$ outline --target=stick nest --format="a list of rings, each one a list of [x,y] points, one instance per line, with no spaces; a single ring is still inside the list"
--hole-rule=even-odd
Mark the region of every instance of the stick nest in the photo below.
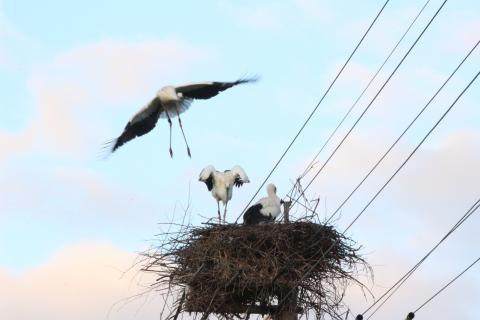
[[[328,314],[331,318],[340,319],[347,309],[341,302],[346,288],[352,282],[362,285],[354,279],[360,266],[367,271],[368,266],[358,253],[360,248],[354,246],[353,241],[340,234],[331,226],[308,222],[296,222],[285,224],[265,224],[249,226],[232,224],[228,225],[208,224],[204,227],[193,227],[183,228],[149,256],[145,271],[155,272],[158,276],[154,286],[167,288],[177,287],[184,288],[183,293],[177,295],[175,306],[169,317],[175,319],[180,311],[201,312],[205,315],[214,313],[221,317],[230,318],[234,315],[249,313],[274,313],[286,310],[302,313],[314,313],[320,320]]]

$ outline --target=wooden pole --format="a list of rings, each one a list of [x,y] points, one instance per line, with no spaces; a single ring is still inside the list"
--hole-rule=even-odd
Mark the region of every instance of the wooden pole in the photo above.
[[[297,290],[293,290],[286,302],[286,310],[278,313],[275,313],[270,317],[274,320],[297,320],[297,314],[296,312],[297,308]],[[283,204],[284,223],[290,223],[289,215],[289,211],[292,203],[291,201],[284,201]]]
[[[275,320],[297,320],[296,305],[297,307],[297,290],[293,290],[295,291],[291,292],[290,297],[286,300],[285,305],[285,310],[280,312],[273,315],[272,319]]]
[[[284,214],[284,221],[285,223],[289,223],[290,222],[289,217],[289,213],[290,207],[292,203],[291,201],[285,201],[283,202]]]

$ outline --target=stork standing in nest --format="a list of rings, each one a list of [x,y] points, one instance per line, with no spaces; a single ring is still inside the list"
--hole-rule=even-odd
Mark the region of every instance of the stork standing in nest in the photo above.
[[[208,191],[211,191],[212,195],[217,202],[218,216],[220,223],[222,220],[220,210],[220,201],[222,201],[224,206],[223,221],[226,222],[226,214],[228,202],[231,200],[234,186],[239,187],[245,183],[249,183],[250,181],[246,173],[240,166],[236,165],[230,170],[225,170],[224,172],[218,171],[211,165],[204,168],[199,175],[199,180],[206,184]]]
[[[284,202],[276,195],[277,189],[274,184],[268,184],[266,188],[268,196],[260,199],[256,204],[250,207],[246,211],[243,216],[244,224],[249,225],[270,222],[274,221],[277,216],[281,213],[281,204]]]
[[[172,123],[171,118],[178,117],[179,124],[187,149],[188,156],[191,157],[190,149],[184,133],[180,115],[188,109],[194,99],[208,99],[214,97],[220,92],[230,88],[239,84],[254,82],[258,80],[257,78],[246,78],[240,79],[233,82],[203,82],[193,83],[177,86],[166,86],[160,89],[152,100],[143,108],[132,117],[125,127],[121,135],[115,139],[107,143],[112,153],[118,148],[127,142],[135,138],[143,135],[151,131],[156,125],[159,118],[167,118],[170,129],[170,143],[169,148],[170,156],[173,157],[173,153],[171,145],[172,129]]]

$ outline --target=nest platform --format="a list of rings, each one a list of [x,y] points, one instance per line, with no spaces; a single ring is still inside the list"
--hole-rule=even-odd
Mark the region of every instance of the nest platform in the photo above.
[[[189,227],[170,237],[150,258],[144,270],[154,272],[158,275],[155,286],[183,288],[177,298],[170,319],[182,311],[216,315],[221,317],[230,318],[234,315],[247,314],[274,314],[286,310],[297,313],[313,312],[320,319],[326,314],[338,319],[344,311],[342,301],[345,289],[350,282],[358,283],[355,279],[359,267],[366,268],[366,263],[358,254],[359,248],[354,246],[353,241],[340,234],[331,226],[309,222],[294,222],[285,224],[277,223],[248,226],[232,224],[223,225],[208,224],[203,227]]]

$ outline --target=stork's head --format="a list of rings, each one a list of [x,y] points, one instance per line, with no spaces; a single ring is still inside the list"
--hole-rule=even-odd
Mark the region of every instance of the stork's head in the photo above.
[[[275,196],[277,191],[277,189],[275,185],[270,183],[270,184],[266,185],[268,186],[266,187],[268,196]]]

